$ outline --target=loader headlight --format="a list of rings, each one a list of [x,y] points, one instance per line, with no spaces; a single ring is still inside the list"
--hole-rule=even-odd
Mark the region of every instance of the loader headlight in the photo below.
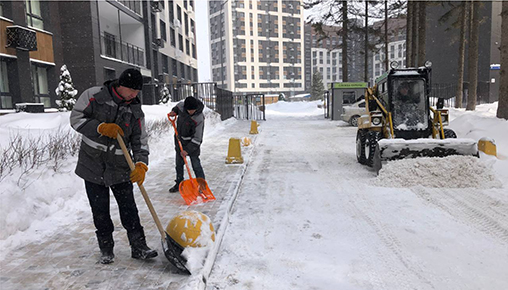
[[[399,62],[397,61],[393,61],[390,63],[390,67],[393,69],[395,69],[399,68]]]
[[[377,126],[378,125],[382,124],[381,123],[381,118],[377,117],[376,118],[372,118],[372,124]]]
[[[424,67],[430,68],[432,66],[432,62],[430,61],[426,61],[424,65],[426,66]]]

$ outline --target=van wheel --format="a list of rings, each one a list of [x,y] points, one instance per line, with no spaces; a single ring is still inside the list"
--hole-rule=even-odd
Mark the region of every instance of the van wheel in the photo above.
[[[355,115],[351,117],[349,121],[349,124],[352,126],[357,127],[358,125],[358,120],[359,116],[357,115]]]

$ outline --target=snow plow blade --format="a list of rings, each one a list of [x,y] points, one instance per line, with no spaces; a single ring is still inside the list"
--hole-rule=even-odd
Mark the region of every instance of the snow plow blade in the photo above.
[[[443,157],[453,155],[458,155],[479,156],[478,151],[477,142],[471,139],[459,139],[451,138],[449,139],[418,139],[414,140],[396,139],[385,139],[379,140],[374,154],[373,167],[376,171],[378,173],[382,166],[383,161],[397,160],[399,159],[425,157]]]

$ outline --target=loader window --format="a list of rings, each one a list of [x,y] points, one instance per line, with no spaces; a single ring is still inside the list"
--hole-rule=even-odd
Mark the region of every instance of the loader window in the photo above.
[[[395,79],[393,82],[393,94],[392,98],[393,110],[392,109],[394,126],[399,130],[424,130],[428,128],[428,111],[426,110],[425,93],[425,82],[421,79]]]

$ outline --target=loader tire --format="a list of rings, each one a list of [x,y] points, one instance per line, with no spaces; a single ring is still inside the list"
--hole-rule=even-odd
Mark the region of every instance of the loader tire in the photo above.
[[[445,139],[453,138],[457,138],[457,137],[456,133],[451,129],[445,128],[443,130]]]
[[[360,129],[357,131],[356,144],[356,153],[357,161],[361,164],[366,164],[365,147],[367,131],[364,129]]]
[[[365,148],[366,162],[365,164],[369,166],[369,167],[373,167],[374,162],[374,158],[376,150],[377,145],[378,147],[378,142],[382,137],[382,136],[381,132],[373,131],[369,131],[366,140]]]

